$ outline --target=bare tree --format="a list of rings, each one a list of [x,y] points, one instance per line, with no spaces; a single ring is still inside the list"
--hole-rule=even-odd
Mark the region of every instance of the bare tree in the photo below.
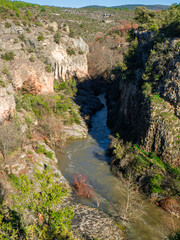
[[[15,122],[9,122],[8,124],[2,125],[0,127],[0,151],[2,154],[5,161],[7,160],[7,154],[11,151],[15,150],[17,148],[22,144],[23,140],[23,139],[20,128]]]
[[[126,221],[134,221],[139,218],[144,214],[144,207],[142,199],[142,197],[139,192],[139,188],[133,183],[132,175],[130,171],[127,179],[122,178],[123,186],[123,188],[118,187],[118,188],[121,192],[121,193],[125,198],[126,199],[122,202],[118,202],[115,207],[119,217],[123,220]]]

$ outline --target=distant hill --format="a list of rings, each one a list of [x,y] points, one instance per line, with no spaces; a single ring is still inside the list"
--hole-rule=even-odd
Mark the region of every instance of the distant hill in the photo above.
[[[108,8],[105,6],[93,5],[89,5],[91,6],[86,6],[81,8],[90,8],[99,9]]]
[[[135,4],[129,4],[125,5],[122,5],[109,7],[112,8],[120,8],[124,9],[133,10],[137,7],[139,6],[143,6],[150,10],[158,10],[167,9],[170,7],[167,5],[151,5]],[[105,6],[91,5],[93,6],[87,6],[82,8],[93,8],[98,9],[109,8]]]

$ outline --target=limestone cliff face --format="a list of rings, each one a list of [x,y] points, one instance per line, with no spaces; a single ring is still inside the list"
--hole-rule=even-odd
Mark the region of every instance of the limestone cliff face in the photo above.
[[[64,81],[65,79],[69,79],[75,76],[79,78],[87,77],[88,75],[88,67],[86,55],[89,51],[88,46],[83,40],[82,38],[76,39],[71,39],[66,36],[67,37],[64,37],[62,41],[70,46],[75,49],[82,51],[82,55],[78,54],[78,52],[69,56],[67,52],[67,47],[65,47],[63,43],[62,45],[53,44],[53,46],[50,53],[52,57],[50,61],[54,61],[55,69],[55,79],[61,79]]]
[[[21,26],[16,26],[12,23],[10,28],[5,28],[5,22],[2,21],[0,25],[0,44],[1,54],[4,55],[10,52],[14,54],[11,60],[4,59],[0,59],[0,68],[2,72],[2,78],[7,87],[8,82],[12,83],[11,90],[17,92],[25,87],[32,90],[32,94],[35,89],[36,94],[43,94],[52,93],[54,90],[54,80],[65,81],[75,76],[78,78],[84,78],[88,76],[87,54],[89,50],[87,44],[80,38],[76,39],[68,37],[68,33],[60,33],[59,43],[54,42],[54,36],[55,32],[52,32],[43,27],[31,26],[31,30],[27,31]],[[3,119],[5,115],[7,115],[14,109],[15,105],[12,94],[8,95],[7,92],[11,92],[8,89],[0,88],[0,119]],[[38,39],[39,36],[43,36],[42,39]],[[53,31],[57,31],[57,27]]]
[[[0,124],[3,120],[7,119],[10,114],[14,111],[15,107],[15,102],[13,93],[13,88],[11,84],[9,84],[5,87],[1,87],[0,85]]]
[[[148,152],[154,152],[164,160],[175,166],[180,165],[180,143],[179,139],[180,135],[180,111],[180,57],[178,49],[175,47],[178,40],[170,39],[156,48],[153,53],[149,50],[153,49],[152,36],[145,38],[148,33],[141,33],[138,37],[138,47],[137,58],[138,66],[135,70],[134,78],[130,80],[119,79],[118,88],[118,94],[115,100],[110,100],[109,115],[109,125],[114,129],[118,126],[121,130],[119,135],[123,134],[122,128],[126,129],[125,136],[124,137],[130,141],[134,141],[139,143],[142,149]],[[152,92],[147,95],[143,92],[143,84],[147,83],[153,89]],[[152,71],[147,72],[147,66],[150,66],[153,65]],[[143,81],[143,74],[146,74],[146,78]]]

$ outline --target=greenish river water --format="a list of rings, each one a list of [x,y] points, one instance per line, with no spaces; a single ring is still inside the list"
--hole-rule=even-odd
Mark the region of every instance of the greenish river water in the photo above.
[[[113,216],[120,215],[126,199],[124,195],[124,184],[111,173],[109,164],[110,158],[105,153],[110,141],[108,137],[110,133],[106,123],[107,117],[107,110],[106,105],[102,110],[98,111],[92,118],[92,126],[86,139],[82,140],[71,141],[67,145],[65,153],[57,153],[59,161],[59,167],[66,179],[72,184],[74,180],[73,176],[77,173],[86,175],[89,183],[93,188],[100,202],[99,209]],[[167,239],[166,235],[169,230],[169,226],[171,225],[171,217],[158,207],[153,204],[151,204],[146,200],[141,200],[144,207],[143,214],[139,210],[136,222],[130,223],[124,223],[127,230],[128,239],[133,240],[154,240]],[[93,207],[97,207],[97,202],[95,198],[89,199],[82,199],[77,197],[77,201]],[[102,94],[99,99],[105,104],[105,99]]]

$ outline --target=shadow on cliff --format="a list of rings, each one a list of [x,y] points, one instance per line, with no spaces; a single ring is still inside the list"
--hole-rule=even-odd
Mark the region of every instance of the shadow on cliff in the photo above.
[[[109,92],[107,100],[108,112],[108,125],[112,131],[112,133],[116,138],[117,134],[124,142],[130,142],[139,144],[143,143],[147,135],[147,133],[150,127],[150,122],[151,116],[150,109],[151,109],[149,100],[143,96],[141,88],[141,84],[133,85],[129,82],[123,80],[120,85],[118,81],[113,83]]]
[[[91,127],[91,123],[90,119],[92,115],[94,115],[97,111],[101,110],[104,106],[100,100],[99,101],[98,95],[106,92],[107,87],[107,83],[101,79],[99,78],[95,79],[87,78],[88,79],[78,80],[77,81],[77,93],[75,97],[74,95],[74,100],[76,103],[76,104],[80,106],[80,110],[81,114],[84,118],[89,127]]]
[[[81,114],[84,118],[89,128],[89,133],[93,139],[95,139],[97,143],[100,147],[102,150],[106,150],[108,145],[111,141],[107,138],[110,133],[110,132],[107,126],[107,112],[104,103],[100,100],[98,96],[101,94],[107,94],[108,84],[103,78],[101,79],[97,78],[99,79],[86,79],[82,81],[77,82],[77,88],[78,90],[76,96],[74,97],[74,101],[80,106],[80,110]],[[101,161],[104,155],[105,154],[100,155],[97,151],[94,155],[96,157]],[[95,115],[95,118],[96,119],[91,120],[93,115]],[[98,111],[98,115],[94,114]],[[105,101],[103,98],[103,102]],[[93,127],[92,125],[93,122]]]

